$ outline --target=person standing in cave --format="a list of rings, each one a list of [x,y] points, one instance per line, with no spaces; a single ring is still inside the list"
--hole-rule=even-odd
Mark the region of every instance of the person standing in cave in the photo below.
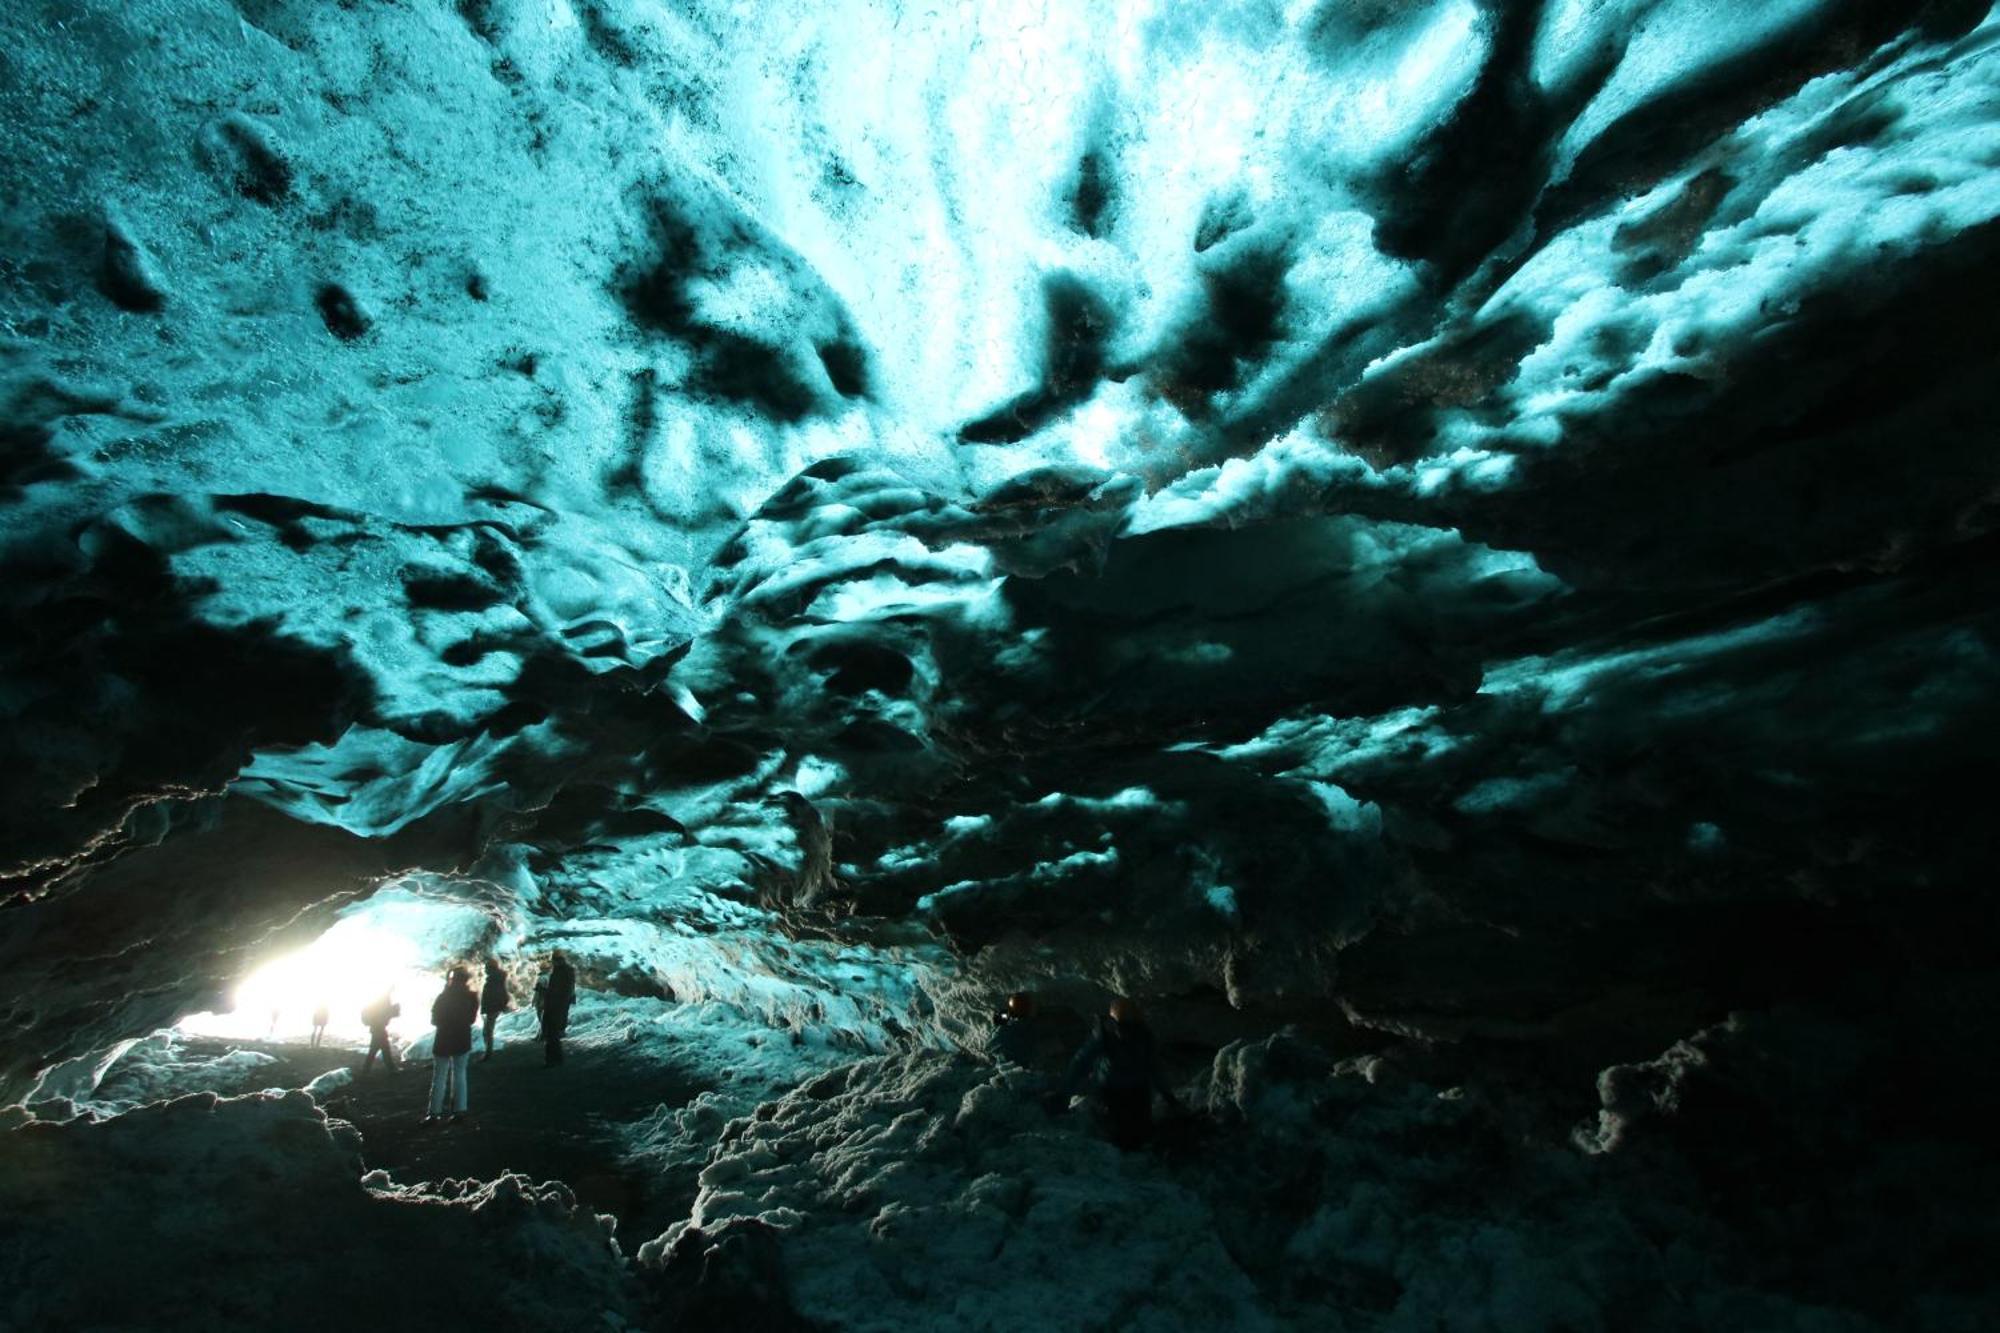
[[[312,1014],[312,1029],[309,1046],[315,1050],[321,1046],[325,1030],[330,1018],[329,1005],[322,999],[316,1006]]]
[[[1056,1097],[1052,1101],[1052,1109],[1059,1108],[1103,1067],[1099,1092],[1112,1142],[1125,1152],[1144,1146],[1153,1133],[1152,1096],[1156,1089],[1176,1112],[1182,1108],[1168,1081],[1158,1056],[1156,1041],[1136,1003],[1125,996],[1113,999],[1097,1033],[1078,1052]]]
[[[479,998],[481,1012],[484,1049],[482,1060],[490,1060],[493,1052],[496,1021],[500,1014],[511,1007],[506,974],[495,959],[490,958],[486,961],[483,983]]]
[[[399,1068],[395,1050],[387,1031],[389,1022],[400,1013],[400,1006],[393,1002],[390,991],[386,990],[363,1009],[361,1016],[370,1033],[370,1046],[361,1071],[365,1076],[372,1068],[375,1055],[379,1052],[383,1055],[385,1072],[395,1074]]]
[[[574,970],[564,953],[557,951],[552,954],[546,989],[542,999],[541,1028],[545,1051],[545,1065],[553,1066],[563,1062],[562,1040],[566,1032],[569,1014],[575,998],[576,979]]]
[[[994,1029],[986,1041],[986,1051],[998,1061],[1033,1070],[1038,1062],[1041,1028],[1034,999],[1028,992],[1015,992],[1008,997],[1005,1008],[994,1016]]]
[[[455,1122],[467,1114],[469,1058],[472,1046],[471,1029],[479,1011],[479,997],[472,991],[467,968],[455,964],[449,971],[445,987],[434,1000],[430,1013],[434,1028],[432,1085],[425,1124],[435,1124],[442,1116],[448,1094],[455,1105],[450,1118]]]

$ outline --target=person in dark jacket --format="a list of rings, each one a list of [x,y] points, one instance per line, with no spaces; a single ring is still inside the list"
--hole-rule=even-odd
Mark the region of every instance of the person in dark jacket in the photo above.
[[[560,950],[552,954],[547,987],[543,996],[541,1019],[542,1036],[545,1047],[545,1064],[549,1066],[560,1064],[563,1059],[562,1040],[566,1032],[570,1009],[575,999],[576,981],[574,969]]]
[[[483,1059],[490,1059],[493,1051],[495,1028],[498,1016],[511,1007],[506,974],[496,960],[489,958],[486,962],[480,1001],[484,1047]]]
[[[432,1086],[426,1124],[435,1123],[442,1116],[448,1092],[454,1096],[454,1110],[451,1118],[456,1121],[466,1113],[468,1102],[468,1065],[472,1046],[471,1029],[479,1011],[479,997],[471,990],[468,969],[455,965],[450,969],[445,987],[432,1003],[431,1016],[434,1029]]]
[[[1016,992],[1008,997],[1005,1008],[994,1016],[994,1029],[986,1041],[986,1049],[996,1060],[1029,1069],[1037,1065],[1041,1040],[1041,1027],[1034,998],[1026,992]]]
[[[1057,1104],[1063,1104],[1103,1067],[1099,1091],[1111,1140],[1123,1151],[1141,1147],[1150,1139],[1152,1130],[1152,1096],[1156,1089],[1176,1111],[1180,1106],[1160,1063],[1154,1038],[1135,1001],[1122,997],[1113,1000],[1096,1036],[1080,1049],[1057,1096]]]
[[[396,1053],[387,1031],[389,1022],[400,1013],[400,1006],[392,1001],[391,993],[385,990],[379,997],[363,1008],[361,1016],[370,1033],[370,1046],[361,1071],[364,1075],[372,1069],[375,1055],[379,1052],[383,1055],[385,1071],[393,1075],[399,1069]]]

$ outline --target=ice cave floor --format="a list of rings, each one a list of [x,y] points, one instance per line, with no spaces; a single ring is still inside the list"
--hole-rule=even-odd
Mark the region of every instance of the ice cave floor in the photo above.
[[[1883,1078],[1894,1062],[1856,1016],[1791,1008],[1735,1016],[1645,1063],[1605,1070],[1590,1116],[1506,1052],[1398,1041],[1339,1059],[1292,1030],[1202,1053],[1177,1045],[1169,1063],[1191,1113],[1164,1121],[1149,1151],[1120,1154],[1084,1110],[1050,1116],[1040,1075],[959,1053],[914,1049],[856,1059],[801,1052],[781,1031],[727,1030],[693,1004],[664,1036],[637,1001],[587,995],[568,1061],[550,1070],[519,1014],[504,1020],[500,1053],[472,1066],[472,1117],[458,1125],[422,1127],[427,1062],[356,1078],[354,1049],[160,1036],[127,1052],[86,1100],[0,1138],[0,1327],[26,1329],[288,1328],[1566,1330],[1991,1328],[1979,1257],[2000,1251],[1990,1208],[2000,1175],[1938,1091]]]

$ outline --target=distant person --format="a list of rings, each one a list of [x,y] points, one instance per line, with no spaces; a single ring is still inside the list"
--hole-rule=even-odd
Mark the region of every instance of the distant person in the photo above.
[[[434,1029],[432,1083],[426,1124],[436,1123],[441,1117],[449,1093],[455,1103],[451,1119],[457,1122],[468,1110],[468,1066],[472,1046],[471,1029],[479,1011],[479,998],[471,988],[468,970],[460,964],[450,968],[445,986],[434,1000],[430,1013]]]
[[[274,1037],[280,1018],[280,1009],[274,1006],[270,1011],[270,1020],[266,1038]]]
[[[537,1022],[536,1042],[544,1041],[544,1031],[543,1026],[547,994],[549,983],[549,970],[545,968],[537,977],[533,990],[532,1003]]]
[[[563,1062],[562,1040],[566,1032],[570,1010],[575,1000],[576,978],[573,968],[562,951],[556,951],[552,956],[542,1003],[541,1032],[545,1050],[545,1065],[553,1066]]]
[[[400,1006],[393,1002],[389,991],[385,990],[379,997],[363,1008],[361,1016],[370,1033],[370,1046],[361,1071],[364,1075],[370,1071],[377,1051],[383,1055],[385,1071],[392,1074],[398,1071],[398,1060],[387,1030],[389,1022],[400,1014]]]
[[[310,1040],[310,1046],[315,1049],[321,1046],[325,1030],[330,1018],[329,1005],[322,1000],[315,1008],[312,1014],[312,1030]]]
[[[997,1060],[1025,1068],[1033,1068],[1037,1062],[1038,1050],[1041,1043],[1042,1028],[1033,996],[1025,992],[1016,992],[1008,997],[1005,1008],[994,1016],[994,1028],[986,1042],[986,1051]]]
[[[487,959],[480,998],[484,1047],[483,1060],[490,1060],[493,1050],[496,1023],[499,1015],[511,1007],[506,974],[495,959]]]
[[[1096,1035],[1079,1050],[1054,1102],[1061,1106],[1103,1067],[1104,1073],[1099,1089],[1111,1142],[1128,1151],[1145,1145],[1152,1133],[1152,1095],[1156,1089],[1176,1111],[1181,1109],[1158,1057],[1155,1039],[1136,1003],[1122,996],[1112,1001]]]

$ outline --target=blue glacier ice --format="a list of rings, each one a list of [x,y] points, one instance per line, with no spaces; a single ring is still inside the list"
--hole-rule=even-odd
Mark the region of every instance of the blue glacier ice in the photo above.
[[[475,1251],[514,1276],[462,1316],[612,1327],[910,1328],[1150,1328],[1958,1330],[1992,1324],[1993,1074],[1992,743],[2000,722],[2000,454],[1994,447],[2000,244],[2000,13],[1978,0],[1075,0],[409,0],[16,0],[0,23],[0,1256],[0,1326],[195,1327],[236,1277],[163,1306],[155,1255],[99,1290],[83,1246],[210,1184],[173,1239],[275,1275],[231,1316],[255,1324],[351,1299],[314,1256],[350,1231],[382,1262]],[[515,988],[502,1046],[532,1050],[531,986],[559,948],[582,976],[564,1077],[598,1079],[568,1128],[511,1138],[499,1068],[486,1156],[410,1149],[380,1087],[300,1048],[316,998],[337,997],[336,1050],[364,1040],[355,996],[393,988],[406,1054],[428,1057],[427,992],[443,967],[492,955]],[[1137,1158],[1041,1106],[1053,1071],[984,1064],[994,1008],[1019,989],[1039,996],[1053,1046],[1080,1043],[1112,995],[1145,1004],[1192,1115]],[[444,1313],[371,1293],[343,1311],[384,1328]],[[326,1220],[283,1242],[274,1181]]]

